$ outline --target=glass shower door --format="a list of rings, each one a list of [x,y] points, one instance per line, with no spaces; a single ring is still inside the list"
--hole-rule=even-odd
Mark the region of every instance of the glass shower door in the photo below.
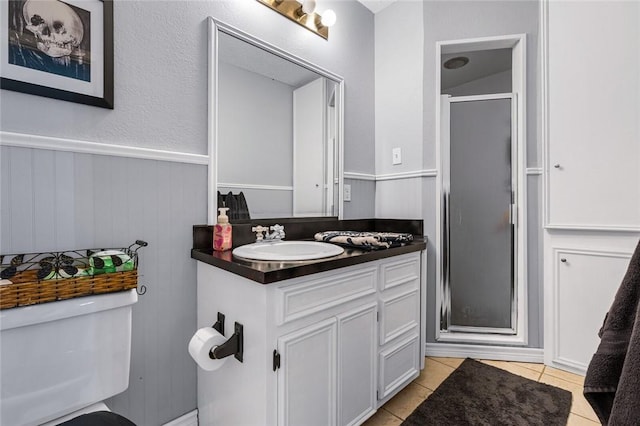
[[[450,132],[447,163],[449,173],[445,173],[445,224],[444,275],[445,301],[442,322],[442,330],[453,331],[509,334],[516,334],[515,289],[515,232],[513,215],[515,176],[512,166],[515,162],[512,147],[512,101],[511,94],[505,97],[484,99],[480,97],[449,98]]]

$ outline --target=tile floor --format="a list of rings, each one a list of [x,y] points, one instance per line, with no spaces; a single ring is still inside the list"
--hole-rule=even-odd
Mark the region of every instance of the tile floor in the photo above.
[[[365,422],[363,426],[398,426],[424,400],[462,363],[463,359],[457,358],[445,358],[427,357],[425,361],[425,367],[420,376],[378,410],[375,415]],[[569,426],[592,426],[599,425],[597,418],[582,394],[584,377],[540,364],[498,361],[480,360],[483,362],[529,379],[552,385],[572,392],[573,396],[571,411],[567,424]]]

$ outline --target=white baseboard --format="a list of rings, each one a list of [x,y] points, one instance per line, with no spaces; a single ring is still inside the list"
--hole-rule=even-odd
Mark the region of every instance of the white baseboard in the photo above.
[[[164,426],[198,426],[198,413],[197,409],[163,425]]]
[[[537,363],[544,363],[544,349],[538,348],[475,345],[463,344],[441,343],[426,343],[426,355],[436,357],[445,357],[466,358],[483,359]]]

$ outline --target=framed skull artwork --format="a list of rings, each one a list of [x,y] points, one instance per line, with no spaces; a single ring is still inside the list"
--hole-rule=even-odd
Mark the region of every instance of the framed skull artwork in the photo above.
[[[113,0],[9,0],[0,2],[0,88],[112,109],[114,108],[113,69]]]

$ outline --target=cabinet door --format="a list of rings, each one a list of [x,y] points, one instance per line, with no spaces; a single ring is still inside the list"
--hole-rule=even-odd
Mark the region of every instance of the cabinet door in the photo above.
[[[281,367],[278,373],[278,425],[297,426],[301,425],[310,426],[334,426],[336,422],[336,357],[337,323],[336,317],[326,320],[278,338],[278,348],[281,358]]]
[[[554,362],[578,371],[585,371],[599,343],[598,332],[603,323],[605,315],[610,307],[629,262],[629,255],[594,251],[556,249],[554,259],[556,270],[556,288],[555,327],[556,345],[553,356]]]
[[[339,426],[359,424],[375,412],[376,400],[375,396],[376,384],[376,359],[377,343],[376,339],[377,317],[377,311],[375,302],[338,316],[338,413],[338,422]]]
[[[572,228],[640,229],[640,169],[637,162],[640,157],[640,127],[637,122],[640,112],[640,54],[640,2],[571,2],[549,1],[548,47],[549,117],[547,210],[549,226]],[[593,22],[599,26],[595,32]]]

